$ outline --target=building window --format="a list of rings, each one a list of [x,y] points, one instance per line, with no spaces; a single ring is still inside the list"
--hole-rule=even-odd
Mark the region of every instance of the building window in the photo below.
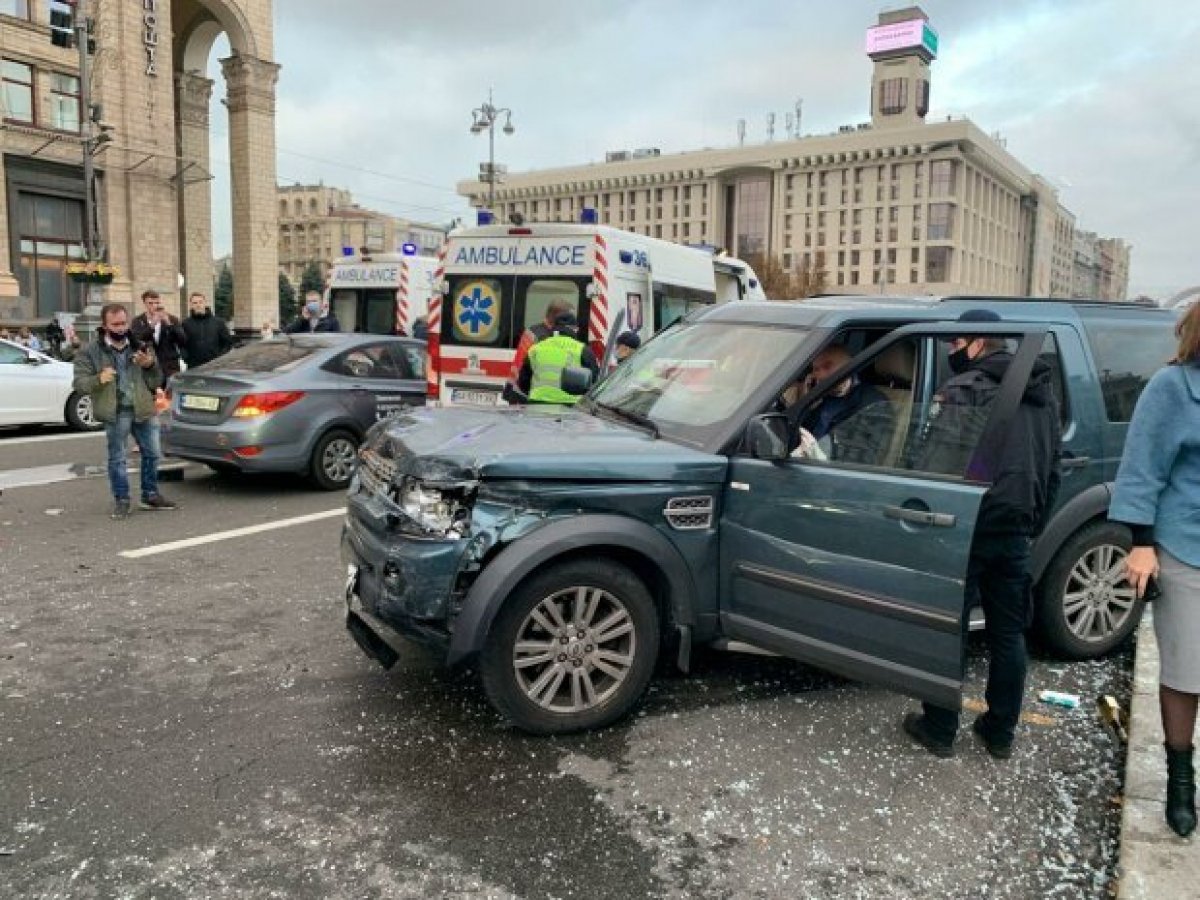
[[[894,266],[897,260],[897,253],[896,248],[889,248],[887,251],[887,261],[889,265]]]
[[[0,72],[2,79],[5,116],[8,120],[27,123],[34,123],[33,104],[33,71],[31,66],[9,60],[4,60]]]
[[[919,282],[918,274],[918,269],[914,268],[910,270],[910,277],[909,282],[915,284]]]
[[[930,197],[950,196],[954,195],[955,163],[951,160],[936,160],[931,163],[930,170]]]
[[[933,283],[945,282],[949,280],[949,276],[952,251],[950,247],[941,246],[926,248],[926,281]]]
[[[920,249],[914,247],[911,251],[911,263],[914,265],[918,265],[920,261]]]
[[[850,261],[852,266],[857,267],[860,263],[860,251],[856,250],[851,250]]]
[[[856,187],[854,190],[854,203],[862,203],[862,191],[861,187]]]
[[[861,230],[856,228],[852,232],[852,244],[857,244],[861,243]]]
[[[4,15],[27,20],[30,19],[30,5],[29,0],[0,0],[0,15]]]
[[[859,285],[859,273],[856,269],[850,272],[850,285]]]
[[[50,73],[51,120],[50,126],[58,130],[78,132],[80,128],[80,98],[79,79],[73,76],[56,73]]]
[[[881,82],[880,101],[880,112],[885,115],[901,114],[907,106],[907,80],[903,78],[886,79]]]
[[[68,262],[84,259],[83,234],[83,201],[21,192],[18,201],[17,227],[20,237],[19,247],[20,255],[16,273],[22,294],[35,300],[38,318],[47,318],[60,311],[82,311],[83,286],[74,283],[65,275]]]
[[[818,231],[816,240],[818,245],[825,245],[825,233],[822,231]]]
[[[954,205],[949,203],[931,203],[929,207],[929,215],[927,236],[929,240],[948,240],[952,237]]]
[[[841,267],[845,265],[846,256],[845,251],[838,251],[838,266]]]
[[[842,287],[845,283],[845,278],[844,273],[839,271],[837,275],[837,284]]]

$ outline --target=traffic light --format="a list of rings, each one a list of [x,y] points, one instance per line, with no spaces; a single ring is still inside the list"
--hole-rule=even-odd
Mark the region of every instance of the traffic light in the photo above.
[[[50,12],[50,27],[51,41],[53,45],[65,48],[75,47],[74,32],[75,25],[74,20],[74,3],[63,0],[50,0],[49,6]]]

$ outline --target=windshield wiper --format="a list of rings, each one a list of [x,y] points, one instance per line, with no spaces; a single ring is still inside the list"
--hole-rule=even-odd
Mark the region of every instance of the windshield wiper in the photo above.
[[[658,425],[649,417],[644,414],[629,410],[613,405],[601,403],[592,399],[591,404],[593,408],[597,408],[611,413],[622,420],[627,421],[644,428],[650,431],[653,437],[658,438],[660,434]]]

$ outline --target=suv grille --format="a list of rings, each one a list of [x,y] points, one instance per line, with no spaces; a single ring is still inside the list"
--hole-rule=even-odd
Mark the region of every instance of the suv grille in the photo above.
[[[713,499],[710,495],[673,498],[668,501],[663,513],[669,524],[676,530],[697,530],[709,528],[713,520]]]
[[[369,493],[380,493],[389,494],[397,469],[396,463],[381,456],[378,452],[368,449],[364,449],[359,452],[360,462],[358,470],[361,485],[363,490]]]

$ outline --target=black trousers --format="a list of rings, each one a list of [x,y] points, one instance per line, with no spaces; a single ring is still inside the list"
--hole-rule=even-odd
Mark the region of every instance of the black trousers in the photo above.
[[[1023,535],[979,535],[973,544],[966,580],[966,597],[972,604],[975,597],[981,602],[986,618],[986,641],[989,653],[989,666],[985,698],[989,710],[984,714],[983,727],[989,739],[1003,743],[1012,741],[1022,708],[1027,668],[1027,653],[1025,633],[1032,620],[1032,583],[1030,571],[1031,540]],[[959,726],[960,710],[924,704],[924,713],[932,736],[948,743],[953,741]]]

